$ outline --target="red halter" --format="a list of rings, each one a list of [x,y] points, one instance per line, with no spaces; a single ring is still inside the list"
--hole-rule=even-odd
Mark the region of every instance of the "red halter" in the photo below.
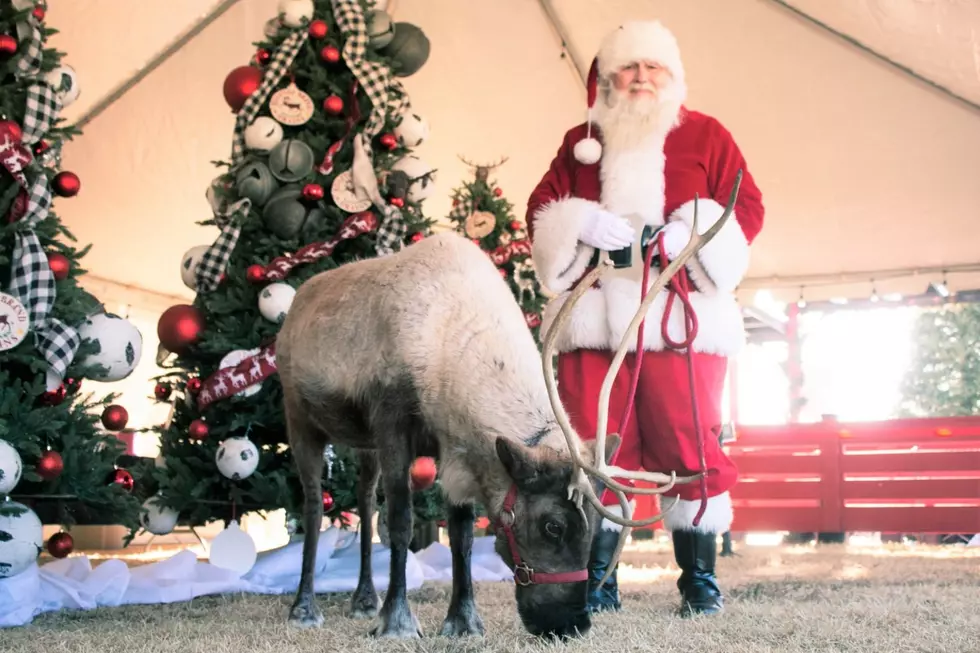
[[[517,486],[512,484],[505,498],[501,513],[497,521],[498,525],[503,531],[508,541],[514,564],[514,579],[516,584],[522,586],[529,586],[535,584],[554,584],[578,582],[588,580],[588,571],[584,569],[570,572],[552,573],[536,572],[527,563],[523,562],[518,551],[517,543],[512,527],[515,522],[515,517],[513,509],[517,499]]]

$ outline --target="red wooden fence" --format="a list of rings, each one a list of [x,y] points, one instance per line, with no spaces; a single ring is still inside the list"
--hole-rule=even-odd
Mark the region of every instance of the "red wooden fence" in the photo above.
[[[980,533],[980,418],[902,419],[867,423],[824,422],[775,426],[741,426],[736,429],[736,441],[726,446],[740,473],[739,483],[732,491],[735,519],[731,531],[853,532],[862,531],[893,533]],[[638,498],[637,514],[641,516],[651,515],[657,502]]]

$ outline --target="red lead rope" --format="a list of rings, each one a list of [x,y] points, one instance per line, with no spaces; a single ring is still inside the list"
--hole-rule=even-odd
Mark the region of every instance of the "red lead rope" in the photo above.
[[[694,362],[691,346],[698,332],[698,322],[686,288],[687,278],[686,270],[681,269],[668,285],[668,294],[661,324],[661,334],[666,346],[678,350],[686,348],[686,355],[693,416],[699,455],[700,470],[702,474],[700,482],[701,498],[699,509],[693,521],[693,526],[698,526],[706,509],[707,499],[706,463],[705,459],[703,434],[698,407],[694,369]],[[637,335],[635,362],[631,375],[630,388],[619,429],[619,433],[625,433],[627,425],[632,414],[638,383],[644,349],[644,319],[640,324]],[[679,298],[683,306],[685,326],[685,341],[675,342],[670,338],[668,330],[670,312],[675,297]],[[641,303],[646,299],[649,283],[649,278],[654,250],[652,246],[647,248],[644,264],[641,291]],[[668,261],[662,233],[657,236],[656,247],[662,261]],[[614,455],[610,465],[615,466],[621,446]],[[607,488],[602,495],[609,493]]]

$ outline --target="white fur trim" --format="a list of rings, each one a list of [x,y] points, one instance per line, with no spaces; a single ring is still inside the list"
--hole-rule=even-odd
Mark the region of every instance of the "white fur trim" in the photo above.
[[[595,202],[579,198],[566,197],[547,203],[533,215],[533,228],[532,258],[539,280],[550,290],[556,293],[566,291],[584,273],[595,249],[578,241],[583,221],[599,205]]]
[[[602,146],[598,140],[592,137],[578,141],[573,148],[573,155],[578,162],[588,166],[596,163],[600,160],[602,153]]]
[[[733,211],[729,219],[712,241],[703,247],[688,266],[691,279],[699,289],[706,292],[717,291],[730,293],[734,291],[748,270],[749,262],[749,245]],[[698,200],[698,225],[700,234],[706,232],[724,213],[724,206],[710,198]],[[690,200],[671,213],[670,220],[679,220],[691,227],[694,214],[694,200]]]
[[[606,320],[606,301],[600,290],[588,289],[573,309],[563,333],[558,334],[555,344],[557,351],[562,352],[580,348],[593,349],[609,349],[609,329]],[[550,301],[543,310],[540,331],[543,335],[547,333],[562,306],[568,297],[567,293]]]
[[[648,143],[641,143],[627,150],[615,150],[607,146],[601,165],[601,200],[606,209],[625,218],[639,217],[631,220],[635,228],[645,225],[661,226],[665,223],[663,212],[664,200],[664,179],[665,157],[663,150],[663,136],[650,136]],[[634,243],[634,261],[639,251],[639,237]]]
[[[671,532],[677,530],[693,530],[704,533],[723,533],[729,530],[733,520],[733,507],[729,492],[724,493],[708,498],[705,511],[697,527],[693,527],[693,522],[700,508],[700,500],[679,500],[675,497],[661,497],[661,510],[665,511],[676,502],[679,503],[670,511],[665,514],[663,522],[664,529]]]
[[[626,65],[639,60],[650,60],[655,61],[668,68],[676,81],[684,82],[684,70],[677,41],[673,34],[658,21],[630,21],[608,34],[601,43],[598,54],[599,74],[605,77]]]

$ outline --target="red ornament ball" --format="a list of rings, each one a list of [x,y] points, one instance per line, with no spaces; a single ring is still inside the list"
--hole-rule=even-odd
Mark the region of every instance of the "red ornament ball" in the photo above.
[[[414,460],[410,469],[411,488],[413,491],[418,490],[424,490],[432,486],[436,478],[437,472],[436,464],[434,459],[430,457],[419,457]]]
[[[424,239],[425,235],[421,232],[415,232],[417,233],[413,233],[411,237],[411,241],[414,243],[418,242]]]
[[[328,113],[335,114],[340,114],[344,108],[344,103],[342,99],[335,95],[331,95],[324,100],[324,108]]]
[[[321,60],[326,63],[331,65],[339,63],[341,59],[341,53],[339,49],[332,45],[328,45],[321,49],[320,54]]]
[[[256,91],[262,82],[262,71],[252,65],[238,67],[232,70],[226,78],[223,87],[224,98],[234,113],[238,113],[250,95]]]
[[[12,57],[17,52],[18,46],[18,41],[10,35],[0,34],[0,60]]]
[[[40,140],[33,146],[32,150],[35,156],[40,156],[44,154],[50,147],[49,143],[44,140]]]
[[[522,223],[516,220],[512,221],[511,221],[509,226],[512,231],[516,231],[522,228],[523,227]]]
[[[131,473],[124,469],[116,469],[111,476],[111,483],[118,485],[127,493],[131,492],[134,488],[134,479]]]
[[[256,63],[263,66],[267,64],[271,59],[271,53],[263,48],[256,51],[255,59]]]
[[[196,377],[188,380],[186,384],[186,388],[188,392],[192,394],[196,394],[200,391],[202,384],[201,379]]]
[[[251,283],[255,284],[263,282],[266,278],[266,272],[264,266],[257,264],[253,264],[248,267],[246,271],[246,279]]]
[[[45,392],[40,395],[40,400],[42,404],[49,406],[55,406],[60,405],[66,396],[67,392],[64,384],[61,384],[57,389]]]
[[[110,431],[118,431],[123,429],[126,425],[129,417],[128,412],[123,406],[114,404],[106,407],[102,414],[101,419],[103,426]]]
[[[205,319],[194,305],[180,304],[169,308],[159,317],[157,330],[159,341],[167,350],[180,354],[185,352],[192,345],[197,342],[205,328]]]
[[[390,199],[390,204],[400,208],[403,207],[405,203],[403,198],[397,197]]]
[[[42,6],[36,6],[32,13],[35,18],[40,21],[45,19],[46,14],[46,9]]]
[[[0,141],[4,141],[8,135],[14,143],[20,143],[23,135],[22,130],[19,124],[12,120],[0,120]],[[0,39],[2,39],[3,35],[0,35]],[[45,142],[41,140],[39,144]]]
[[[322,495],[322,499],[323,507],[324,511],[329,511],[334,505],[334,500],[331,494],[327,491],[323,491]]]
[[[58,452],[49,450],[43,453],[38,462],[36,468],[37,473],[43,480],[52,480],[58,477],[62,472],[64,468],[63,458]]]
[[[52,252],[47,254],[48,265],[56,280],[63,280],[68,277],[70,269],[70,262],[68,258],[62,254],[56,252]]]
[[[25,190],[21,189],[13,201],[8,217],[8,223],[14,223],[21,219],[26,214],[28,202],[28,196]]]
[[[81,379],[79,378],[69,377],[64,380],[64,384],[67,393],[73,394],[79,392],[81,385]]]
[[[53,535],[47,542],[47,549],[51,556],[61,559],[67,557],[73,550],[74,545],[72,536],[65,532],[60,532]]]
[[[397,139],[393,134],[389,133],[385,133],[380,136],[379,140],[380,144],[390,150],[394,150],[398,145]]]
[[[208,437],[209,429],[207,425],[200,419],[195,419],[190,424],[188,428],[188,436],[195,440],[202,440]]]
[[[63,171],[56,174],[52,181],[52,187],[55,193],[62,197],[72,197],[78,194],[80,187],[80,179],[75,173],[68,171]]]
[[[170,397],[172,390],[171,386],[167,384],[162,383],[158,383],[154,388],[154,395],[157,400],[162,401],[166,401]]]
[[[496,187],[493,192],[496,197],[501,197],[503,194],[502,188]]]
[[[324,38],[328,32],[328,25],[324,20],[318,19],[311,22],[308,28],[308,33],[311,38],[318,39]]]
[[[308,183],[303,189],[302,193],[304,198],[310,201],[315,201],[323,199],[324,195],[324,190],[321,185],[313,183]]]

